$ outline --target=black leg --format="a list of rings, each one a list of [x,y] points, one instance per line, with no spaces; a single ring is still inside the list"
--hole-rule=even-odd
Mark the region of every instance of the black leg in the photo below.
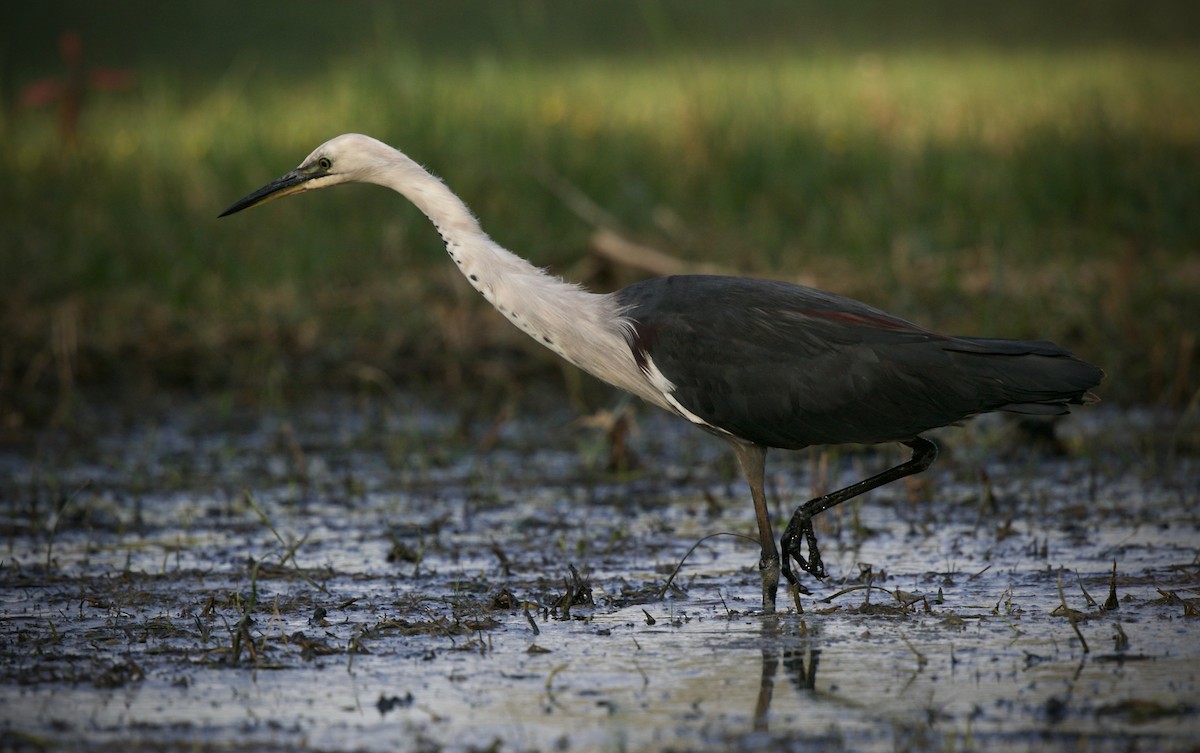
[[[776,598],[780,569],[780,557],[775,545],[764,489],[764,473],[766,448],[760,445],[745,443],[731,440],[739,465],[751,491],[758,526],[761,551],[759,567],[761,576],[764,612],[771,613],[775,612]]]
[[[782,572],[790,583],[797,584],[797,578],[791,568],[791,559],[795,560],[802,570],[819,579],[824,578],[827,574],[820,555],[812,522],[814,516],[845,501],[882,485],[927,469],[937,456],[939,450],[934,442],[920,437],[902,442],[913,450],[912,457],[906,462],[847,487],[811,500],[796,509],[781,539],[782,559]],[[802,536],[807,547],[808,557],[803,556],[800,540]]]

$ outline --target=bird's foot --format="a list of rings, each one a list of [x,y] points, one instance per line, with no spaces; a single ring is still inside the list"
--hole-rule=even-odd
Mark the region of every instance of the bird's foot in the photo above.
[[[792,585],[799,587],[798,579],[791,569],[791,561],[794,559],[801,569],[817,579],[824,579],[827,575],[819,550],[810,514],[802,508],[796,511],[781,537],[782,573]],[[807,546],[808,554],[806,558],[802,551],[801,538]]]
[[[771,551],[764,551],[760,559],[759,568],[761,576],[763,597],[763,612],[770,614],[775,612],[776,600],[780,571],[780,560],[772,545]]]

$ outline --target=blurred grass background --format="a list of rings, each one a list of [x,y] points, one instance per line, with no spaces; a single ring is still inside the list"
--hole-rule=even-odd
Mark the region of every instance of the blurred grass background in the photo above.
[[[559,175],[617,218],[631,237],[693,263],[713,263],[746,274],[797,279],[855,297],[950,333],[1052,339],[1108,370],[1101,396],[1121,403],[1181,406],[1196,400],[1200,368],[1200,13],[1191,2],[956,3],[634,2],[246,3],[63,2],[9,8],[0,55],[0,172],[0,420],[7,431],[69,419],[83,395],[134,395],[157,389],[222,390],[245,400],[282,400],[318,389],[443,385],[489,395],[521,391],[535,374],[558,375],[562,366],[489,309],[446,262],[435,231],[404,200],[376,187],[351,187],[277,203],[218,222],[215,214],[241,195],[286,171],[328,136],[359,130],[394,144],[445,178],[502,245],[600,290],[635,279],[629,270],[606,269],[590,255],[590,228],[546,184]],[[57,100],[35,107],[26,102],[29,85],[67,77],[58,39],[70,29],[83,41],[83,70],[125,69],[137,79],[123,91],[86,90],[75,136],[62,131]]]

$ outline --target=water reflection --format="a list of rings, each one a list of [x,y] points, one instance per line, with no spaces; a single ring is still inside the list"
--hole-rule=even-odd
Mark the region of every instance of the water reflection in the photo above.
[[[821,650],[809,633],[805,631],[797,644],[783,646],[780,637],[781,633],[780,618],[775,615],[763,616],[761,631],[763,643],[761,651],[761,671],[759,687],[753,718],[753,730],[763,732],[769,731],[769,714],[774,696],[777,670],[782,665],[785,677],[796,690],[799,697],[803,698],[815,692],[817,671],[821,654]]]

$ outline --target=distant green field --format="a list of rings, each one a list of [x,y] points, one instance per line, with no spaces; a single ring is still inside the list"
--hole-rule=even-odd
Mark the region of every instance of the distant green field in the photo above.
[[[811,7],[764,3],[754,22],[733,23],[721,3],[690,14],[671,3],[621,6],[613,18],[589,17],[582,3],[562,19],[546,4],[462,3],[439,12],[354,3],[326,18],[318,5],[300,4],[292,18],[193,8],[184,22],[153,19],[163,30],[122,39],[137,13],[155,14],[156,4],[119,4],[111,15],[69,2],[54,12],[23,9],[30,33],[5,45],[0,262],[0,417],[12,424],[43,421],[79,385],[183,386],[271,397],[326,386],[457,381],[517,389],[517,374],[558,368],[525,341],[454,276],[429,225],[410,206],[382,189],[356,187],[290,200],[217,221],[227,203],[292,167],[323,139],[347,131],[367,132],[396,145],[447,179],[500,243],[599,289],[632,277],[586,266],[591,229],[547,185],[559,175],[617,218],[632,238],[689,261],[714,263],[747,274],[801,278],[950,332],[1053,339],[1107,368],[1104,398],[1133,403],[1194,401],[1200,374],[1200,53],[1171,16],[1191,12],[1188,4],[1149,4],[1144,16],[1095,3],[1085,23],[1070,25],[1070,5],[1043,24],[1031,5],[1006,5],[997,18],[976,18],[933,2],[881,29],[871,14]],[[54,38],[62,28],[80,28],[93,65],[129,66],[139,77],[132,91],[89,94],[75,144],[65,142],[52,110],[19,107],[20,87],[55,70]],[[465,26],[454,13],[477,13]]]

